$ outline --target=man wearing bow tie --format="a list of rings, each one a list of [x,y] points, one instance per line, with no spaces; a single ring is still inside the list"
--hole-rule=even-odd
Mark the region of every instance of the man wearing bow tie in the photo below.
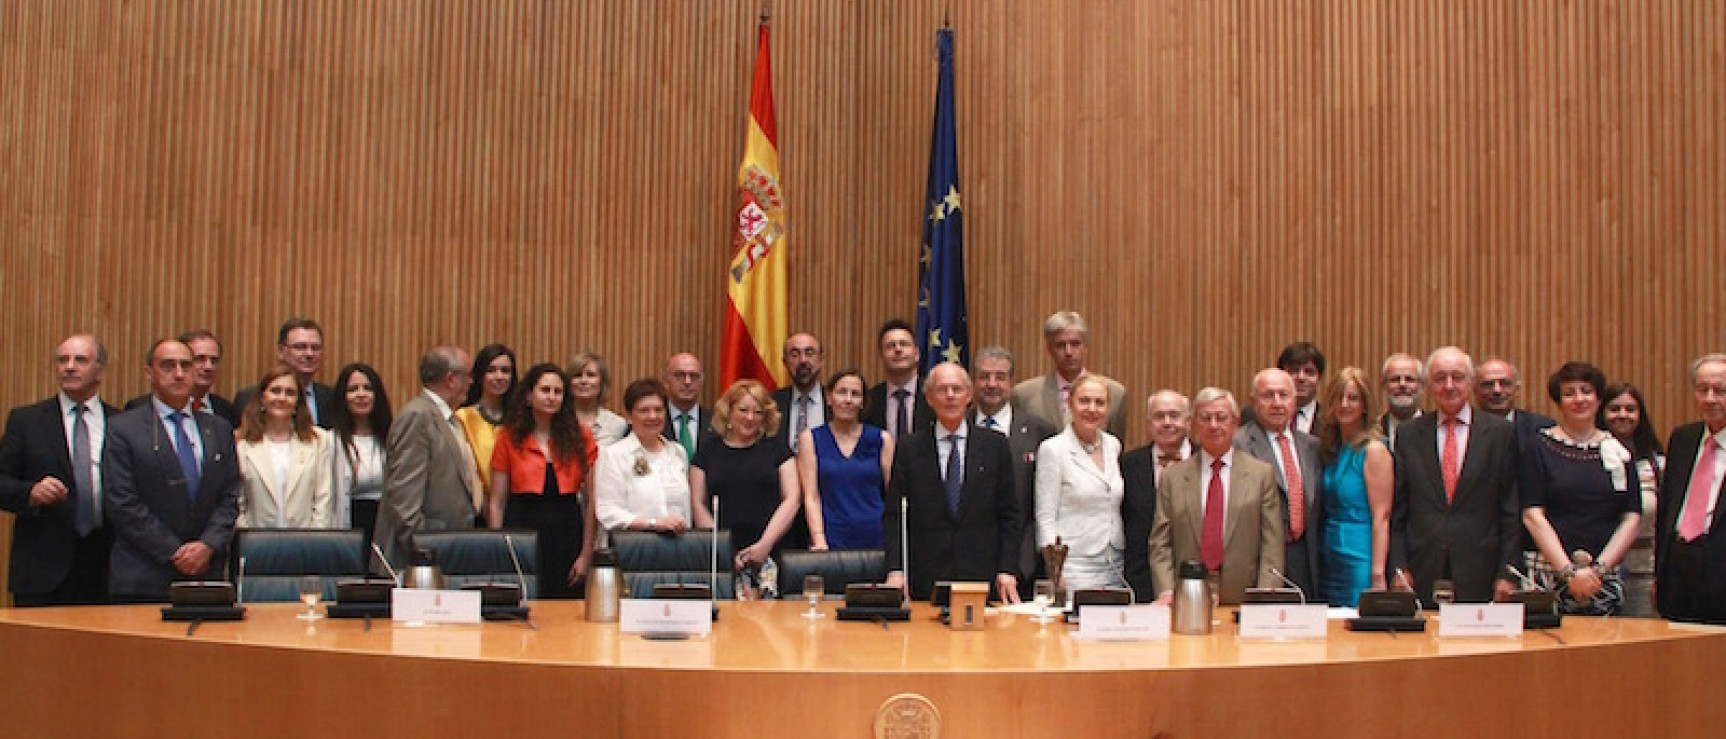
[[[194,365],[192,349],[174,338],[156,341],[147,356],[146,373],[153,395],[148,404],[109,419],[101,463],[104,512],[116,535],[109,566],[109,589],[113,600],[124,602],[166,602],[172,581],[224,579],[226,552],[238,514],[239,473],[233,428],[221,417],[190,410]]]
[[[1155,511],[1157,482],[1168,468],[1191,455],[1192,449],[1189,434],[1190,403],[1187,397],[1173,390],[1163,389],[1147,398],[1147,424],[1152,440],[1151,444],[1124,453],[1119,462],[1124,480],[1124,493],[1121,507],[1125,539],[1124,554],[1124,576],[1129,586],[1140,599],[1148,600],[1155,595],[1148,551],[1150,531]]]

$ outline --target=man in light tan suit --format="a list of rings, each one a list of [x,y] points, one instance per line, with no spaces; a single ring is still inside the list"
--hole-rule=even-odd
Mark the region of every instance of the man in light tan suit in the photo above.
[[[406,404],[393,421],[386,444],[387,464],[385,491],[381,502],[374,539],[383,549],[392,567],[409,564],[415,532],[472,529],[476,514],[471,493],[478,485],[472,452],[460,430],[451,420],[454,408],[465,395],[471,381],[469,354],[455,346],[438,346],[423,356],[419,370],[423,391]]]
[[[1088,329],[1081,315],[1072,311],[1060,311],[1051,315],[1042,326],[1047,351],[1055,363],[1056,372],[1022,381],[1012,389],[1011,402],[1013,406],[1043,420],[1058,433],[1067,427],[1069,420],[1066,394],[1071,385],[1087,373],[1085,366],[1088,350]],[[1125,440],[1127,407],[1124,401],[1125,387],[1115,380],[1102,377],[1109,393],[1109,410],[1103,428],[1119,440]]]
[[[1284,564],[1284,513],[1273,467],[1231,447],[1240,422],[1240,406],[1228,391],[1207,387],[1194,396],[1193,431],[1201,452],[1166,469],[1157,486],[1157,502],[1149,541],[1150,561],[1159,603],[1171,602],[1177,563],[1192,560],[1202,561],[1214,574],[1220,570],[1219,600],[1222,604],[1237,605],[1248,587],[1277,587]],[[1226,513],[1216,518],[1218,508]]]

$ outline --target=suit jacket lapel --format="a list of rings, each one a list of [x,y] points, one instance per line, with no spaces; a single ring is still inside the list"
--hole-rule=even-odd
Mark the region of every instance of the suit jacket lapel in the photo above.
[[[1168,468],[1165,474],[1175,476],[1170,482],[1173,491],[1193,491],[1197,494],[1190,499],[1178,498],[1171,500],[1171,505],[1176,506],[1176,512],[1186,518],[1185,529],[1193,533],[1195,537],[1194,542],[1202,545],[1202,538],[1204,515],[1202,508],[1205,492],[1199,463],[1195,461],[1201,456],[1196,453],[1191,457]]]
[[[1248,510],[1243,492],[1247,485],[1245,477],[1239,466],[1239,459],[1229,465],[1228,471],[1230,476],[1226,505],[1227,513],[1224,524],[1224,537],[1225,547],[1233,540],[1240,521]]]
[[[1438,494],[1443,497],[1442,466],[1437,447],[1437,426],[1423,421],[1410,423],[1399,430],[1399,435],[1405,435],[1406,439],[1398,442],[1411,445],[1411,452],[1415,463],[1423,469],[1417,471],[1423,474],[1427,480],[1438,481]]]
[[[265,447],[263,442],[258,444],[247,444],[245,449],[240,451],[258,472],[260,481],[265,488],[270,497],[280,505],[284,497],[284,491],[277,489],[278,483],[273,473],[274,463],[270,453]]]
[[[57,396],[48,402],[45,415],[53,421],[58,432],[56,436],[61,442],[56,448],[54,458],[62,475],[68,483],[75,478],[70,453],[71,440],[61,413],[63,409]],[[97,450],[92,449],[93,453]]]
[[[1486,430],[1479,424],[1480,416],[1478,412],[1474,415],[1474,422],[1469,429],[1467,445],[1463,453],[1462,464],[1458,473],[1458,481],[1455,494],[1457,498],[1462,497],[1466,491],[1475,487],[1472,483],[1473,478],[1479,475],[1484,462],[1479,461],[1488,447],[1483,442],[1489,441],[1491,432]],[[1504,428],[1507,433],[1516,434],[1514,427],[1507,423]],[[1457,501],[1453,498],[1452,505]]]

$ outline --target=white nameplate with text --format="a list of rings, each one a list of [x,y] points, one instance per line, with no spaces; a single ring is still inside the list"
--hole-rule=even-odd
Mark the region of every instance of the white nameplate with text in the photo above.
[[[462,623],[475,624],[481,622],[481,593],[476,590],[443,590],[394,588],[392,592],[392,621],[403,623]]]
[[[1080,611],[1079,627],[1076,637],[1080,639],[1102,641],[1122,641],[1165,640],[1169,638],[1171,629],[1171,615],[1168,605],[1150,604],[1120,606],[1100,605],[1086,605]]]
[[[705,600],[622,599],[620,603],[620,629],[622,633],[633,633],[704,636],[712,632],[712,602]]]
[[[1473,637],[1521,637],[1524,627],[1524,605],[1519,603],[1498,603],[1490,604],[1471,603],[1467,604],[1445,604],[1440,607],[1438,636],[1442,638]]]
[[[1328,607],[1321,604],[1306,605],[1296,604],[1244,604],[1239,607],[1239,620],[1238,637],[1244,639],[1326,639],[1328,634]]]

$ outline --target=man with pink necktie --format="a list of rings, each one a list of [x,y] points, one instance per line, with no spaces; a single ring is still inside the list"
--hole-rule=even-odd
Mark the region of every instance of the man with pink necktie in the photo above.
[[[1323,581],[1320,569],[1323,549],[1319,534],[1324,530],[1323,494],[1322,485],[1323,473],[1318,440],[1312,435],[1296,428],[1297,399],[1296,382],[1291,374],[1280,368],[1268,368],[1256,373],[1252,383],[1252,419],[1244,422],[1234,437],[1235,448],[1273,466],[1285,514],[1287,576],[1311,597],[1318,597],[1317,585]]]
[[[1408,422],[1399,429],[1395,445],[1395,483],[1391,522],[1388,581],[1395,587],[1412,587],[1423,602],[1432,603],[1433,585],[1441,579],[1453,582],[1456,602],[1480,602],[1505,599],[1514,589],[1508,568],[1520,557],[1522,533],[1520,503],[1517,490],[1518,448],[1515,431],[1509,422],[1491,413],[1477,412],[1468,405],[1476,374],[1471,357],[1452,345],[1435,350],[1427,360],[1428,393],[1439,410]]]
[[[1656,600],[1660,615],[1671,620],[1726,623],[1726,535],[1714,536],[1713,528],[1720,525],[1717,512],[1722,485],[1726,476],[1726,392],[1726,354],[1708,354],[1693,362],[1690,373],[1695,400],[1703,420],[1674,429],[1668,444],[1667,472],[1660,488],[1655,538],[1656,552]]]

